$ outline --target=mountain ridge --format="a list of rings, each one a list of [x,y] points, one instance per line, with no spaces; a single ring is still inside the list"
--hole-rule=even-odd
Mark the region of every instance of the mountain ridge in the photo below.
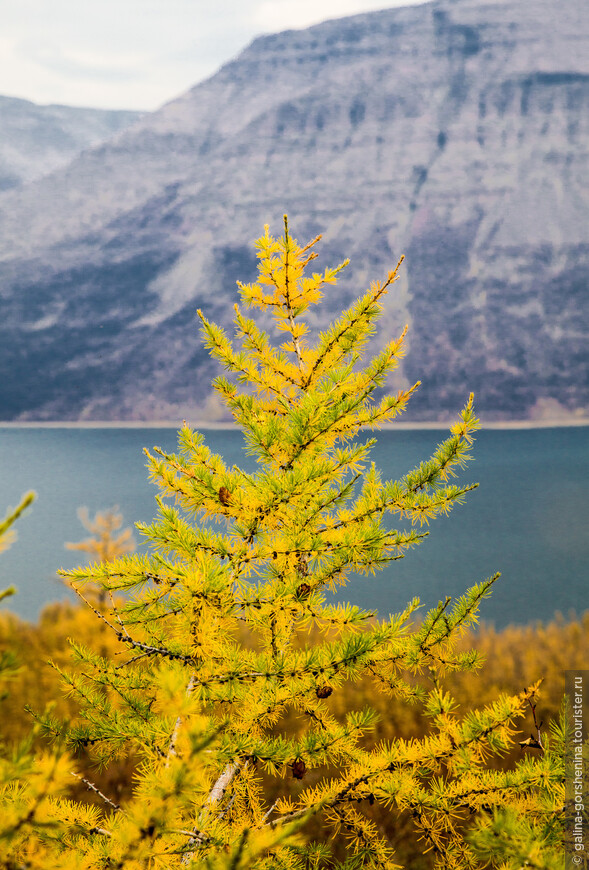
[[[303,241],[322,231],[321,262],[330,265],[352,256],[336,298],[327,297],[324,310],[331,317],[406,253],[401,279],[389,296],[381,327],[388,336],[410,323],[409,352],[393,388],[420,378],[424,384],[413,404],[415,419],[446,419],[474,388],[481,413],[494,420],[586,413],[589,406],[586,361],[587,306],[584,302],[589,251],[582,229],[589,220],[587,123],[589,100],[589,25],[587,12],[571,0],[480,3],[472,0],[438,0],[432,3],[334,19],[306,29],[259,37],[214,75],[48,178],[0,197],[0,295],[7,312],[0,366],[18,373],[27,397],[12,382],[0,390],[0,419],[169,419],[189,413],[213,420],[222,412],[207,386],[216,372],[196,336],[195,308],[227,324],[236,296],[234,280],[255,278],[253,242],[268,222],[280,234],[282,212],[288,211],[294,234]]]
[[[0,141],[0,192],[15,188],[36,180],[67,164],[83,150],[97,145],[131,124],[144,113],[133,111],[96,109],[53,104],[43,105],[19,98],[0,96],[0,127],[2,134]]]

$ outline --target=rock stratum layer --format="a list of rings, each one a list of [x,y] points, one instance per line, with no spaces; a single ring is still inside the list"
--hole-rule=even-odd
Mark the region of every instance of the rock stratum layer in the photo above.
[[[261,37],[209,79],[48,177],[0,196],[1,420],[218,419],[220,412],[209,383],[219,368],[211,363],[197,333],[196,307],[227,326],[237,297],[235,280],[255,277],[254,241],[266,223],[279,235],[285,211],[300,242],[323,232],[318,266],[334,265],[349,255],[351,263],[335,290],[328,291],[322,315],[328,319],[352,301],[371,280],[384,277],[402,253],[407,256],[381,322],[381,340],[410,324],[408,351],[393,387],[423,381],[407,415],[417,420],[446,420],[474,390],[478,411],[489,420],[581,416],[589,409],[587,358],[589,225],[589,4],[571,0],[443,0],[330,21],[308,29]]]

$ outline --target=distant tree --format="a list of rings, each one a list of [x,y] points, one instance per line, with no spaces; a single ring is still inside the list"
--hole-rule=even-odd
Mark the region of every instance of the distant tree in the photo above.
[[[303,317],[346,265],[307,275],[317,238],[303,248],[291,237],[285,217],[284,237],[275,240],[268,232],[258,241],[258,283],[240,287],[243,303],[273,317],[279,339],[276,343],[236,306],[235,321],[240,350],[199,311],[207,346],[234,379],[218,377],[214,386],[244,433],[246,450],[258,459],[255,473],[226,465],[187,424],[180,429],[178,454],[147,453],[151,478],[160,488],[158,519],[140,528],[151,547],[149,555],[132,555],[62,573],[120,642],[120,655],[112,660],[73,644],[78,669],[63,678],[82,706],[83,721],[68,728],[46,716],[43,727],[71,752],[87,749],[105,766],[133,751],[141,760],[132,796],[120,805],[103,794],[103,808],[82,806],[65,798],[73,761],[60,753],[21,763],[16,784],[6,785],[0,796],[0,859],[8,866],[39,868],[314,868],[333,865],[328,843],[310,841],[305,827],[318,816],[348,845],[345,867],[395,868],[395,855],[371,815],[376,808],[411,816],[415,832],[440,868],[476,867],[483,853],[492,866],[515,867],[506,851],[497,865],[480,838],[498,824],[513,825],[513,815],[493,822],[493,810],[521,813],[529,825],[552,825],[546,837],[558,837],[563,776],[556,730],[510,772],[486,769],[488,755],[505,752],[513,742],[515,720],[534,702],[536,686],[460,715],[442,683],[445,674],[476,667],[477,653],[456,651],[456,639],[476,621],[478,607],[499,575],[475,585],[453,604],[448,597],[415,624],[416,597],[401,614],[382,619],[354,605],[331,603],[327,596],[354,573],[365,574],[384,568],[424,540],[423,525],[462,502],[472,486],[451,483],[450,478],[466,463],[478,423],[471,398],[435,454],[397,481],[384,481],[368,457],[375,441],[358,435],[396,418],[417,386],[378,397],[403,352],[404,332],[362,367],[361,358],[398,269],[376,283],[311,344]],[[379,741],[372,737],[376,714],[359,708],[337,718],[334,703],[340,693],[352,694],[360,679],[372,681],[373,690],[422,705],[432,724],[422,739]],[[95,607],[83,591],[86,584],[97,584],[120,601],[107,611]],[[294,734],[281,726],[294,711],[300,724]],[[472,820],[482,826],[469,842]]]
[[[135,545],[131,528],[126,528],[120,531],[123,521],[123,517],[116,506],[102,511],[97,511],[93,519],[90,518],[88,508],[82,506],[78,511],[78,517],[83,526],[91,533],[90,537],[78,542],[67,542],[65,546],[70,550],[85,552],[96,560],[101,562],[113,560],[120,556],[133,551]],[[104,606],[108,592],[101,586],[96,586],[95,593],[99,606]]]
[[[135,546],[131,529],[127,528],[120,531],[123,521],[123,517],[116,506],[102,511],[97,511],[93,519],[90,519],[88,507],[81,507],[78,511],[78,517],[83,526],[90,532],[91,536],[80,542],[66,542],[66,549],[85,552],[99,561],[110,561],[123,554],[132,552]]]

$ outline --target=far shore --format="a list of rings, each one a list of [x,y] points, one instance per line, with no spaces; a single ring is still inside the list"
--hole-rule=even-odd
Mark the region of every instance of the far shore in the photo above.
[[[183,421],[155,421],[0,421],[0,428],[96,429],[153,429],[164,428],[179,429]],[[481,429],[505,430],[559,428],[589,426],[589,418],[568,418],[528,420],[494,421],[481,420]],[[456,417],[445,422],[437,421],[405,421],[393,422],[377,427],[383,430],[443,430],[456,423]],[[224,430],[240,429],[235,423],[214,421],[189,421],[191,429]]]

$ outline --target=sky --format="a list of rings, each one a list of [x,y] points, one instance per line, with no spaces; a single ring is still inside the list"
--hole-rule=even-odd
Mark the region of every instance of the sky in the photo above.
[[[424,0],[299,0],[0,0],[0,95],[18,97],[42,104],[54,103],[101,108],[154,110],[212,74],[224,63],[234,57],[257,35],[306,27],[324,20],[395,6],[414,5]]]

